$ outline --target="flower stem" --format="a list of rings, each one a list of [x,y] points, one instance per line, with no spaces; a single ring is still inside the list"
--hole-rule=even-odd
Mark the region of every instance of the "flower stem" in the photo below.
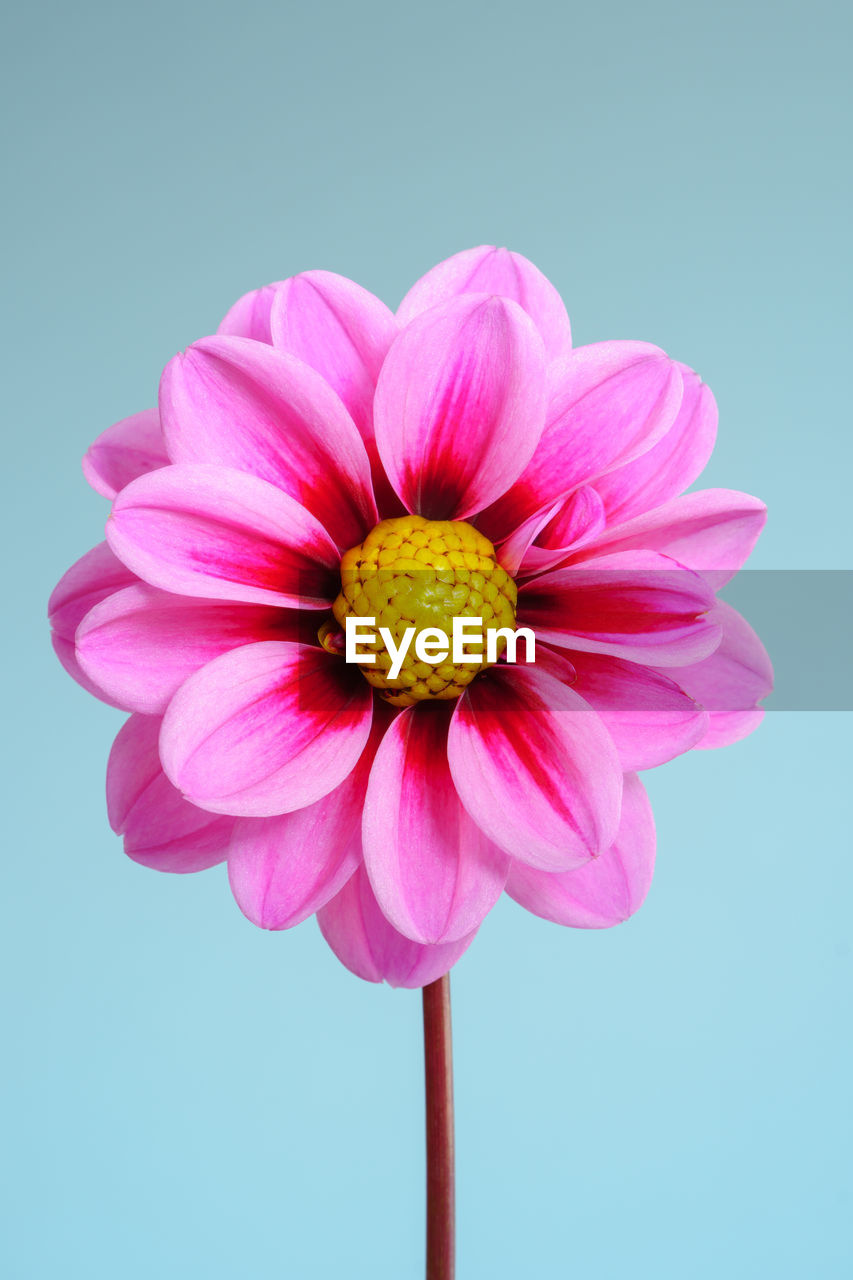
[[[423,988],[424,1054],[425,1058],[427,1191],[426,1230],[426,1280],[453,1280],[455,1272],[455,1211],[454,1130],[450,982],[449,974]]]

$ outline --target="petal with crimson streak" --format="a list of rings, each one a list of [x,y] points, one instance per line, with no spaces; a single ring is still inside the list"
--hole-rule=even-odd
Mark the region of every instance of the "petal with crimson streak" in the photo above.
[[[307,271],[241,297],[220,325],[219,333],[259,339],[291,354],[317,370],[341,398],[363,438],[370,462],[374,491],[383,516],[403,514],[405,509],[389,483],[376,448],[373,423],[373,398],[381,364],[400,326],[386,304],[351,280],[326,270]]]
[[[355,767],[370,734],[373,692],[358,672],[321,648],[287,641],[266,641],[244,646],[214,659],[184,682],[171,702],[162,725],[160,752],[166,774],[184,795],[201,808],[236,816],[269,817],[308,806],[337,787]]]
[[[657,553],[634,551],[604,556],[550,572],[521,585],[518,597],[518,624],[534,628],[538,638],[567,650],[605,653],[650,666],[680,666],[707,657],[720,642],[720,628],[704,616],[714,603],[714,592],[702,576]]]
[[[509,572],[523,577],[548,571],[566,561],[574,550],[594,540],[604,525],[604,507],[595,489],[590,486],[584,486],[527,520],[497,550],[499,561]]]
[[[447,763],[447,736],[452,706],[419,704],[402,711],[385,733],[371,770],[364,811],[363,834],[365,863],[372,886],[384,914],[398,931],[418,942],[433,944],[457,941],[475,931],[502,892],[508,869],[508,856],[492,844],[462,806]]]
[[[368,454],[377,504],[384,517],[403,514],[405,509],[391,486],[378,453],[375,438],[373,410],[376,387],[382,364],[399,329],[398,321],[383,302],[354,282],[333,272],[318,270],[299,274],[279,284],[272,299],[270,322],[273,343],[279,350],[288,351],[317,370],[340,396],[362,436]]]
[[[318,372],[293,356],[249,339],[220,336],[203,339],[169,361],[160,383],[160,409],[169,455],[174,463],[212,463],[256,475],[281,489],[318,519],[343,550],[359,542],[377,520],[366,450],[356,427],[339,398]]]
[[[394,489],[409,510],[432,519],[465,519],[494,501],[515,480],[533,454],[545,421],[545,355],[542,341],[530,318],[515,303],[498,297],[465,295],[419,316],[395,340],[382,367],[374,404],[376,439],[379,454]]]
[[[495,666],[477,677],[456,704],[448,735],[448,757],[455,786],[467,810],[490,839],[512,856],[544,870],[564,870],[581,865],[595,853],[611,844],[618,828],[623,774],[614,745],[597,714],[574,692],[544,669],[506,665]]]
[[[338,591],[339,553],[324,527],[295,500],[264,480],[232,469],[208,464],[173,465],[132,482],[117,496],[106,529],[110,547],[128,567],[152,585],[178,594],[251,603],[326,609]]]

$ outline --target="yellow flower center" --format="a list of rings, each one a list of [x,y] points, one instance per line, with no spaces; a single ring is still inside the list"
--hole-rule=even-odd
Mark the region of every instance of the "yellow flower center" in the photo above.
[[[366,679],[394,706],[408,706],[420,700],[456,698],[488,663],[486,655],[486,631],[498,628],[515,628],[517,592],[514,582],[498,563],[493,544],[469,523],[461,521],[433,521],[413,514],[380,522],[361,544],[344,553],[341,565],[342,590],[332,606],[335,619],[344,631],[347,619],[375,618],[375,625],[364,628],[362,634],[375,635],[359,643],[358,653],[376,655],[374,664],[358,664]],[[434,663],[423,661],[415,651],[418,634],[428,629],[442,633],[448,654]],[[481,625],[467,624],[464,649],[474,660],[453,663],[453,618],[478,619]],[[384,626],[393,637],[396,648],[404,643],[406,630],[415,629],[396,677],[390,676],[394,659],[378,633]],[[340,636],[334,644],[327,624],[319,634],[324,647],[340,651]],[[443,647],[436,636],[425,639],[435,652]],[[496,655],[503,653],[506,640],[497,636]]]

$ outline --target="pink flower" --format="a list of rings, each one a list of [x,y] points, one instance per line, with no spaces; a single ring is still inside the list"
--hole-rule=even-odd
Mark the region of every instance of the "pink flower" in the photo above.
[[[243,912],[260,927],[284,930],[316,913],[324,936],[344,964],[366,980],[421,987],[453,966],[502,892],[547,919],[585,929],[612,926],[638,910],[651,881],[655,844],[652,814],[638,774],[692,748],[731,743],[756,727],[773,673],[750,626],[714,593],[745,562],[764,523],[764,505],[746,494],[716,489],[685,494],[713,450],[717,417],[714,398],[695,373],[647,343],[616,341],[572,349],[567,313],[554,287],[520,255],[482,246],[441,263],[413,286],[396,315],[357,284],[329,272],[311,271],[246,295],[228,312],[217,334],[194,343],[163,371],[158,409],[137,414],[102,433],[83,459],[86,478],[113,503],[105,541],[68,570],[50,600],[55,649],[67,670],[93,694],[132,713],[116,740],[107,772],[108,812],[130,858],[164,871],[194,872],[227,859],[231,888]],[[415,618],[433,604],[412,566],[443,591],[535,630],[536,662],[491,664],[476,673],[406,667],[400,680],[344,661],[338,631],[360,594],[389,617],[409,617],[396,590],[406,574]]]

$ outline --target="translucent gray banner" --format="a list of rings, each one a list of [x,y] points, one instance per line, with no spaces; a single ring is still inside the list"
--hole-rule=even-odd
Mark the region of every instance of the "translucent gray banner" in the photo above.
[[[775,669],[774,690],[761,703],[767,711],[852,711],[853,703],[853,570],[745,570],[741,571],[717,593],[746,619],[761,641]],[[643,605],[655,609],[641,594],[651,586],[654,595],[676,598],[681,591],[694,592],[697,576],[683,569],[605,572],[586,561],[562,572],[565,588],[557,608],[569,631],[574,622],[583,622],[580,631],[618,632],[626,626],[625,615],[634,615],[621,638],[630,646],[632,629],[644,630]],[[551,621],[552,589],[547,577],[519,582],[518,626],[531,626],[536,632],[536,664],[547,668],[550,647],[572,662],[574,645],[568,635],[560,642],[542,633]],[[458,590],[455,577],[413,567],[407,574],[418,603],[419,626],[437,624],[446,613],[447,592]],[[609,687],[607,698],[624,711],[648,710],[650,693],[625,681]],[[589,661],[608,652],[608,645],[591,645],[592,652],[577,654],[578,688],[581,693],[590,678]],[[370,611],[382,621],[381,579],[396,577],[392,593],[399,592],[399,577],[388,571],[378,571],[370,592]],[[327,613],[305,614],[306,639],[313,638],[325,619],[333,631],[339,626]],[[679,664],[657,663],[648,649],[639,663],[656,667],[678,684]],[[340,633],[328,644],[343,656],[343,637]],[[478,613],[480,603],[494,624],[488,604],[477,594]],[[717,708],[741,709],[737,702],[717,704]],[[633,655],[623,650],[620,661],[631,661]],[[408,619],[403,600],[394,599]],[[360,570],[365,581],[371,581],[370,571]],[[306,579],[306,595],[316,594]],[[366,600],[359,612],[368,613]]]
[[[720,597],[737,609],[759,635],[776,671],[774,691],[762,702],[766,710],[801,711],[853,711],[853,570],[744,570],[720,591]]]

